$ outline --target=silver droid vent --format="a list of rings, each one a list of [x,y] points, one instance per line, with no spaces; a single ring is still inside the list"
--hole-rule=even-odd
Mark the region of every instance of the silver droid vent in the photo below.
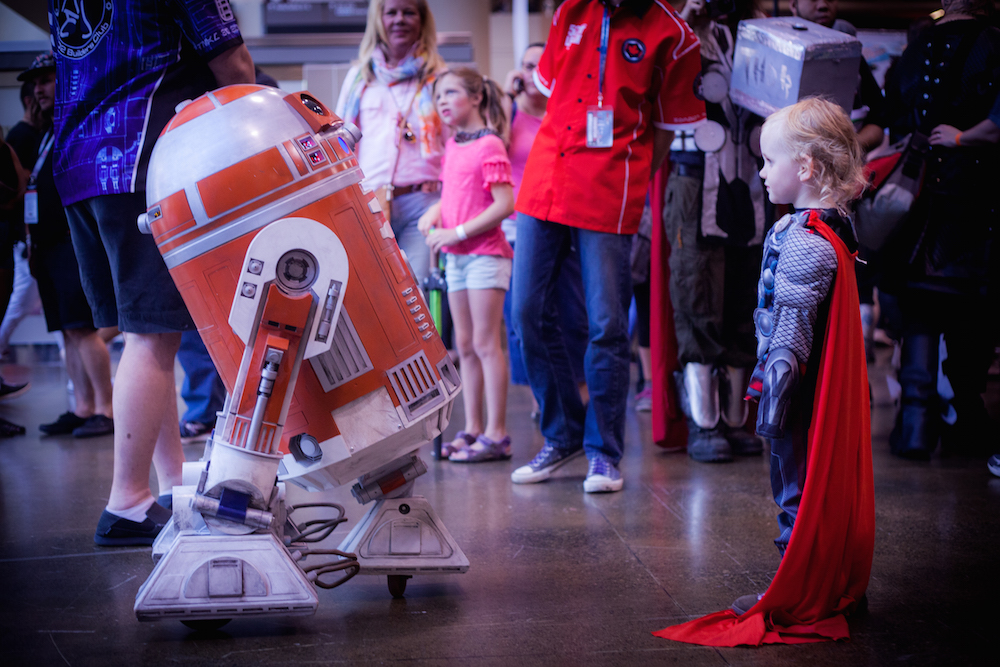
[[[330,350],[310,359],[313,369],[326,393],[371,370],[373,365],[347,313],[346,308],[342,308],[334,334]]]
[[[428,412],[445,401],[445,397],[438,384],[434,371],[429,363],[425,353],[421,351],[401,364],[389,370],[387,374],[399,400],[402,408],[407,418],[412,420]]]

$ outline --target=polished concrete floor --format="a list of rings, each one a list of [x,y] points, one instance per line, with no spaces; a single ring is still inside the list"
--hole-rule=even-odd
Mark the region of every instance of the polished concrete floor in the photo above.
[[[359,576],[338,589],[319,591],[320,609],[314,617],[238,619],[216,632],[195,632],[177,622],[139,623],[132,614],[134,595],[152,568],[149,548],[95,548],[91,536],[110,489],[112,438],[81,441],[66,437],[39,438],[37,426],[66,409],[65,374],[51,355],[20,348],[16,364],[2,368],[8,381],[30,376],[32,391],[0,406],[0,415],[28,426],[29,434],[0,442],[0,665],[323,665],[328,664],[487,665],[954,665],[995,664],[999,597],[1000,480],[988,474],[983,458],[937,458],[928,464],[897,460],[888,455],[886,439],[893,414],[882,378],[884,366],[873,367],[877,543],[867,612],[852,618],[850,642],[726,649],[695,647],[652,637],[651,631],[728,606],[738,595],[764,590],[777,567],[775,509],[769,493],[766,459],[758,456],[720,465],[697,464],[682,454],[666,454],[650,444],[649,416],[629,411],[623,492],[586,497],[581,490],[587,464],[580,459],[543,485],[513,486],[508,473],[531,457],[543,443],[529,416],[530,397],[524,387],[511,390],[508,419],[514,441],[514,460],[466,466],[430,460],[416,490],[432,502],[472,563],[467,574],[414,577],[403,600],[389,596],[385,577]],[[345,505],[350,520],[327,541],[334,547],[363,512],[346,487],[317,495],[290,488],[290,503],[328,499]],[[1000,388],[994,376],[989,391],[993,416]],[[462,425],[459,407],[448,434]],[[199,446],[187,448],[188,459],[200,457]]]

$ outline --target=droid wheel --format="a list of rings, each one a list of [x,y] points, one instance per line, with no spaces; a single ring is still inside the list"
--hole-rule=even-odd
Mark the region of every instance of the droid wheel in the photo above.
[[[403,598],[407,584],[407,580],[412,577],[409,575],[388,575],[388,588],[393,598],[398,599]]]
[[[198,632],[210,632],[221,628],[230,622],[231,619],[197,619],[193,620],[181,620],[182,624]]]

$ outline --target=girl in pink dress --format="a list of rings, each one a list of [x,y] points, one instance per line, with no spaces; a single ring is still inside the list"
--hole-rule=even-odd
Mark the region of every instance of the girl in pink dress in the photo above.
[[[430,208],[418,222],[432,252],[445,251],[449,306],[453,317],[464,392],[465,428],[445,451],[452,462],[475,462],[511,458],[510,443],[505,421],[508,376],[507,363],[501,346],[503,301],[510,282],[513,252],[499,224],[512,212],[514,203],[510,160],[502,138],[506,129],[506,119],[501,103],[503,94],[495,83],[468,68],[457,68],[439,76],[434,93],[437,112],[454,133],[446,145],[441,169],[442,191],[441,201]]]

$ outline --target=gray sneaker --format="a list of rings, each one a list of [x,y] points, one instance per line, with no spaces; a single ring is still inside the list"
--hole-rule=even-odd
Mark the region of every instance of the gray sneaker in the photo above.
[[[526,484],[535,483],[547,480],[555,470],[583,454],[582,448],[569,452],[557,448],[547,442],[537,455],[527,464],[516,469],[511,475],[512,482],[518,484]]]
[[[742,596],[731,604],[731,609],[738,615],[742,616],[759,601],[763,598],[763,593],[761,594],[752,594]]]

